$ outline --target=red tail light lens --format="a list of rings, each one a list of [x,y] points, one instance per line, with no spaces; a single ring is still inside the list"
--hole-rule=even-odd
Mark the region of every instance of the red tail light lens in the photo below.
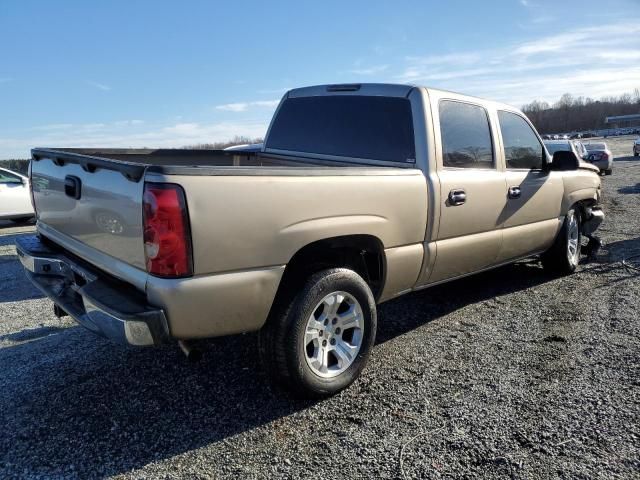
[[[186,203],[183,189],[177,184],[145,183],[143,202],[144,241],[147,271],[154,275],[171,278],[191,276],[193,272],[191,240]]]

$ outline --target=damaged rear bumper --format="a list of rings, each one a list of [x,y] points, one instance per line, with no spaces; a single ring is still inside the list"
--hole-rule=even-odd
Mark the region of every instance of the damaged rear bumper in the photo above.
[[[117,342],[137,346],[160,344],[168,341],[169,333],[164,310],[148,305],[143,296],[136,291],[131,286],[120,284],[115,280],[87,265],[51,244],[44,242],[37,234],[16,239],[16,250],[28,279],[61,309],[75,319],[78,323],[92,331]]]

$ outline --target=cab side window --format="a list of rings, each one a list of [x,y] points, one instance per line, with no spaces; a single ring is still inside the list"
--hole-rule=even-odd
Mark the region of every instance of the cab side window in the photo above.
[[[504,145],[506,164],[507,168],[512,169],[542,169],[545,158],[544,149],[531,127],[523,118],[516,114],[504,111],[498,111],[498,117]]]
[[[443,154],[443,167],[489,169],[494,168],[494,155],[488,116],[486,110],[479,106],[452,100],[442,100],[439,105],[439,112]]]

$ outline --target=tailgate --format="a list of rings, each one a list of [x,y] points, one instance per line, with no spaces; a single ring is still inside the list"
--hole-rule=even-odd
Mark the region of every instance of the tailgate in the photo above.
[[[144,183],[142,173],[132,175],[132,170],[144,171],[144,165],[134,165],[109,159],[93,159],[87,156],[34,150],[32,165],[33,196],[39,224],[43,224],[90,247],[139,269],[145,269],[142,218],[142,202]]]

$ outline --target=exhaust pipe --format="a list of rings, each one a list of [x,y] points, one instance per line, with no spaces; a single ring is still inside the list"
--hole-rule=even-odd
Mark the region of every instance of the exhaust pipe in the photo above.
[[[186,357],[189,362],[198,362],[202,357],[202,353],[200,349],[191,346],[190,344],[183,340],[178,340],[178,344],[180,348]]]

